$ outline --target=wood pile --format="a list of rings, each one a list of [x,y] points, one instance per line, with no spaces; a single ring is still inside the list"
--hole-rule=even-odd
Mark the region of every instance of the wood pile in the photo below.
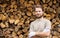
[[[41,4],[43,8],[44,12],[44,17],[48,19],[52,22],[51,36],[50,38],[60,38],[60,24],[59,26],[60,22],[60,0],[0,0],[0,37],[3,38],[27,38],[28,36],[29,31],[29,27],[30,23],[36,19],[36,17],[34,15],[34,10],[33,5]]]

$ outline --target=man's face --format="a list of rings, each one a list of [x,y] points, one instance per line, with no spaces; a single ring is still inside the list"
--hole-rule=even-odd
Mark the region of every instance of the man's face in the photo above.
[[[41,8],[35,8],[35,16],[38,17],[42,17],[43,16],[43,12]]]

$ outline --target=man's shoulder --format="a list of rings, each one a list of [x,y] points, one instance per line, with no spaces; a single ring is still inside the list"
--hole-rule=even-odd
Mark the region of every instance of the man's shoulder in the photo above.
[[[44,17],[41,21],[43,22],[47,22],[45,23],[50,22],[51,22],[51,21],[45,18]],[[38,20],[39,21],[41,20],[37,19],[33,21],[32,20],[31,24],[35,24]]]
[[[51,21],[45,18],[43,18],[43,21],[46,23],[51,23]]]
[[[51,21],[47,19],[48,18],[43,18],[43,20],[47,21]]]
[[[36,20],[35,20],[31,22],[31,24],[35,24]]]

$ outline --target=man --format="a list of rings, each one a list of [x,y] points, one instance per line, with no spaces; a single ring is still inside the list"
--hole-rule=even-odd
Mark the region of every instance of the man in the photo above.
[[[31,38],[49,38],[50,35],[51,23],[48,19],[43,18],[43,11],[41,5],[36,5],[35,7],[34,5],[35,11],[35,16],[39,19],[37,19],[30,24],[30,28],[28,37]]]

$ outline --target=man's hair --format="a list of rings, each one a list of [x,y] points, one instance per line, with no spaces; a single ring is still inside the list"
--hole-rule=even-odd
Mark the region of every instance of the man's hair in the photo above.
[[[43,11],[43,7],[40,5],[35,5],[33,6],[35,11],[35,8],[41,8]]]

